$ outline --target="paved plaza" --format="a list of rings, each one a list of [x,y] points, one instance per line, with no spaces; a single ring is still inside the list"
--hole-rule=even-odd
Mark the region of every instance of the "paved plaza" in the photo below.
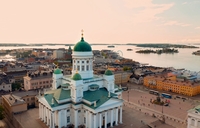
[[[22,128],[48,128],[44,123],[39,120],[39,109],[37,108],[33,108],[35,109],[29,109],[28,111],[18,114],[14,115],[17,120],[21,125],[22,126],[24,127]]]

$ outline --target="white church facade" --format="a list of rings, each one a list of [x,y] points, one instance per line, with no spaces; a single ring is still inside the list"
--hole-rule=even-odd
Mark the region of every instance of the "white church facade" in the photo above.
[[[189,110],[188,113],[187,124],[187,128],[200,128],[200,105],[196,106],[196,107]]]
[[[74,47],[72,55],[73,61],[72,75],[68,75],[64,76],[59,68],[55,69],[53,75],[53,88],[42,96],[38,96],[39,102],[39,116],[40,120],[44,122],[49,128],[99,128],[111,126],[117,125],[122,122],[122,108],[123,104],[122,95],[122,89],[114,84],[114,75],[110,70],[106,70],[104,75],[93,75],[93,55],[91,46],[86,42],[82,36],[80,43],[79,41]]]

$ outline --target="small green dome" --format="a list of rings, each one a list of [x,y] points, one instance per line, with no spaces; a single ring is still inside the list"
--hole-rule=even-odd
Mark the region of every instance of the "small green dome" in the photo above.
[[[88,52],[92,51],[92,49],[90,45],[86,42],[85,42],[83,37],[82,37],[80,42],[79,42],[74,46],[73,51],[80,52]]]
[[[82,80],[82,78],[80,74],[78,73],[77,73],[73,75],[72,79],[76,81],[77,80]]]
[[[57,68],[57,69],[54,70],[54,74],[62,74],[62,71],[61,70]]]
[[[113,72],[109,70],[106,70],[104,74],[107,75],[113,75]]]

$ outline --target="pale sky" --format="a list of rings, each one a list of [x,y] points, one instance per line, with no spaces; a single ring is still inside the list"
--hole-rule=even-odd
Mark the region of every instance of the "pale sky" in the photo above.
[[[79,41],[81,36],[81,29],[84,29],[84,37],[87,42],[92,43],[160,43],[200,43],[200,0],[0,0],[0,43],[75,43]]]

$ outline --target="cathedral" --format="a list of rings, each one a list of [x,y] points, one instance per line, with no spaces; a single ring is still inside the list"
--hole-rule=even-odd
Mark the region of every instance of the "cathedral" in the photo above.
[[[44,122],[49,128],[103,128],[111,127],[117,125],[122,122],[122,108],[123,104],[122,95],[122,89],[114,84],[115,80],[112,71],[108,70],[107,69],[103,75],[93,75],[93,54],[91,46],[86,42],[84,40],[83,35],[81,39],[74,47],[72,53],[72,61],[73,65],[72,70],[72,75],[63,75],[62,71],[58,68],[54,70],[53,74],[53,78],[52,89],[44,93],[44,95],[38,97],[39,101],[39,116],[40,120]]]

